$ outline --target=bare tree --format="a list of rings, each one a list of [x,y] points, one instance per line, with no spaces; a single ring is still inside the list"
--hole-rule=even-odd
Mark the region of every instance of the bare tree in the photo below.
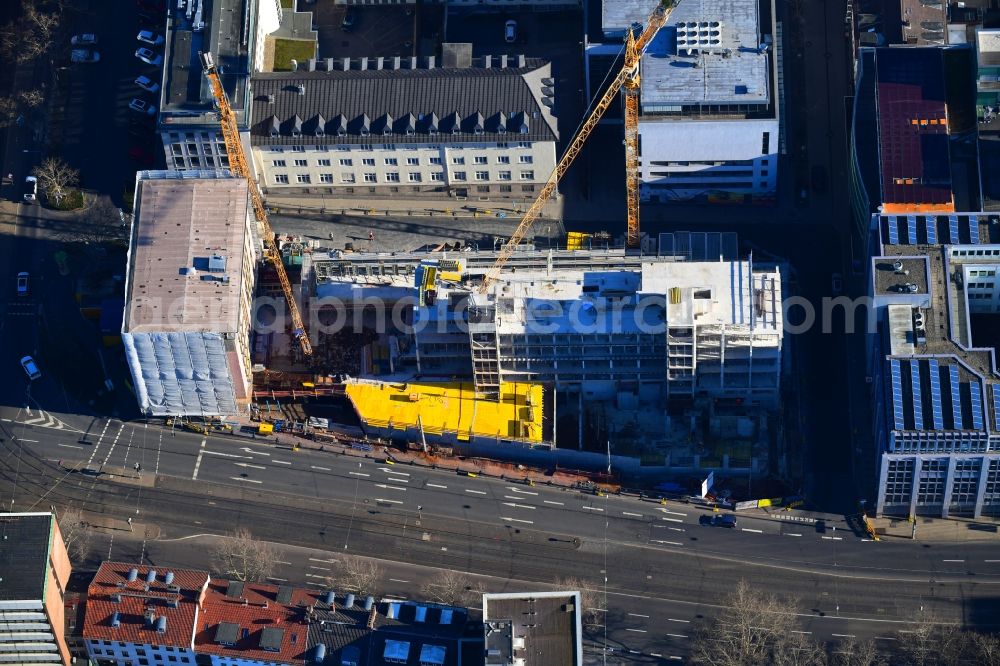
[[[87,197],[86,207],[77,219],[75,225],[66,227],[61,235],[65,241],[93,244],[116,241],[125,241],[128,235],[128,228],[119,209],[106,197]]]
[[[44,86],[29,90],[22,90],[17,93],[17,101],[27,109],[33,109],[39,107],[44,101],[45,97]]]
[[[598,589],[589,587],[582,579],[573,577],[558,578],[555,584],[560,590],[577,591],[580,593],[581,619],[584,625],[592,625],[597,623],[599,619],[600,598]]]
[[[976,632],[970,632],[970,651],[974,653],[975,663],[979,666],[1000,666],[1000,638],[995,634],[984,634]]]
[[[273,572],[273,563],[277,556],[271,545],[266,542],[256,539],[247,528],[239,528],[222,539],[214,553],[216,562],[221,572],[239,581],[261,581],[267,578]]]
[[[16,22],[8,24],[0,31],[0,50],[6,58],[22,63],[30,62],[47,52],[52,45],[61,19],[59,9],[47,10],[43,8],[34,0],[24,0],[22,15]]]
[[[329,584],[347,592],[375,595],[383,572],[376,560],[369,558],[364,558],[352,555],[346,555],[339,558],[337,572],[327,579]]]
[[[880,653],[873,640],[861,642],[854,638],[848,638],[838,644],[831,658],[832,666],[886,666],[887,662],[886,656]]]
[[[13,123],[19,114],[19,104],[16,98],[11,96],[0,96],[0,127],[7,127]]]
[[[49,157],[33,170],[33,174],[38,178],[39,184],[46,198],[53,200],[58,206],[62,201],[69,193],[70,189],[76,186],[79,182],[79,171],[72,168],[59,158]]]
[[[90,552],[92,540],[92,533],[80,510],[73,508],[67,508],[58,513],[57,521],[62,538],[71,562],[79,564],[86,560]]]
[[[455,605],[467,607],[479,604],[486,587],[481,583],[476,581],[470,576],[461,572],[446,569],[441,571],[433,578],[427,581],[421,588],[422,594],[427,600],[446,605]]]
[[[774,595],[753,588],[745,581],[740,581],[723,602],[723,608],[710,624],[699,631],[691,655],[691,662],[716,666],[755,666],[759,664],[779,664],[785,666],[815,666],[825,662],[823,653],[805,635],[796,633],[795,616],[788,610],[794,607],[794,601],[780,599]]]

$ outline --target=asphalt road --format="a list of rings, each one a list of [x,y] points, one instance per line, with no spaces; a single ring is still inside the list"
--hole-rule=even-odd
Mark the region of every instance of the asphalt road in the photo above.
[[[622,497],[594,497],[570,491],[450,473],[307,450],[297,452],[260,441],[251,443],[229,437],[208,437],[101,419],[81,429],[73,418],[5,409],[1,423],[6,439],[0,461],[0,497],[18,510],[72,504],[94,513],[156,525],[161,540],[225,532],[240,524],[274,542],[453,569],[538,585],[571,574],[598,588],[608,578],[609,643],[661,655],[682,655],[684,631],[668,631],[674,620],[698,620],[740,579],[797,598],[804,628],[818,638],[884,635],[912,620],[922,606],[944,619],[979,628],[994,627],[1000,569],[994,542],[947,544],[869,542],[853,534],[844,525],[822,534],[803,526],[743,517],[736,531],[700,526],[701,510],[684,504],[661,505]],[[276,576],[301,581],[309,571],[293,564]],[[102,475],[93,476],[77,471],[86,465]],[[135,478],[134,463],[142,465],[142,479]],[[149,554],[163,544],[147,543]]]

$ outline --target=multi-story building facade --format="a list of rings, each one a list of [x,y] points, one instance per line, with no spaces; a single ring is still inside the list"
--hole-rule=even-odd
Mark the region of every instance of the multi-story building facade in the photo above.
[[[996,365],[997,331],[995,320],[1000,308],[1000,293],[997,276],[1000,271],[1000,219],[983,213],[872,215],[872,244],[876,250],[869,266],[874,332],[870,334],[868,365],[878,460],[877,513],[893,515],[979,516],[1000,514],[1000,374]]]
[[[533,200],[555,166],[556,122],[552,112],[554,83],[549,63],[517,57],[486,57],[466,66],[438,67],[434,59],[364,58],[358,60],[313,62],[304,66],[315,71],[262,74],[253,77],[253,125],[250,138],[259,181],[268,195],[302,193],[372,197],[449,196],[459,199]]]
[[[194,570],[158,571],[147,566],[104,562],[90,586],[83,635],[90,659],[100,666],[292,666],[329,663],[353,665],[393,663],[441,666],[460,663],[459,652],[482,654],[482,636],[469,633],[469,615],[465,609],[414,601],[383,601],[355,595],[212,578],[205,572]]]
[[[72,568],[55,515],[46,513],[14,513],[0,514],[0,573],[0,664],[17,664],[32,665],[59,664],[69,666],[71,658],[64,634],[65,618],[64,599]]]
[[[679,2],[667,22],[647,48],[641,62],[640,117],[640,197],[645,201],[731,198],[733,194],[753,199],[772,197],[776,189],[780,139],[779,104],[775,90],[777,59],[772,51],[775,28],[773,2],[756,0],[733,0],[722,3],[711,0],[686,0]],[[588,81],[595,95],[602,75],[601,66],[589,67],[599,59],[618,55],[622,35],[636,22],[643,23],[653,7],[637,0],[604,0],[602,7],[602,29],[606,43],[588,46]]]
[[[126,279],[126,301],[122,335],[139,405],[144,413],[160,416],[237,414],[246,410],[251,394],[250,330],[256,267],[261,247],[250,207],[246,180],[230,176],[228,171],[151,171],[138,173]]]
[[[281,0],[189,0],[185,3],[169,2],[167,7],[162,82],[158,97],[158,128],[169,169],[180,170],[228,168],[228,160],[211,91],[202,73],[199,51],[210,52],[219,65],[220,77],[243,133],[250,123],[247,114],[250,91],[250,75],[264,66],[266,36],[278,29],[282,15]]]

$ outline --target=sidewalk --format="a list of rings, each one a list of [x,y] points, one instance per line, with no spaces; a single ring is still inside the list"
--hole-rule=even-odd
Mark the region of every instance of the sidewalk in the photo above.
[[[1000,541],[1000,521],[984,517],[975,520],[951,517],[947,519],[924,517],[917,517],[915,524],[903,518],[880,517],[870,519],[879,537],[910,540],[930,542],[941,541]]]

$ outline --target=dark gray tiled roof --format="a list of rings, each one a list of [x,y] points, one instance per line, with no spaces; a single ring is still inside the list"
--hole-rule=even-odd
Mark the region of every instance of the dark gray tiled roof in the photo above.
[[[12,514],[0,517],[0,581],[0,600],[38,600],[43,598],[44,588],[46,579],[52,518],[51,514]]]
[[[548,63],[536,60],[524,67],[490,68],[485,67],[348,71],[324,71],[257,74],[252,79],[253,90],[251,140],[253,145],[324,145],[366,143],[462,143],[504,140],[513,141],[556,141],[556,134],[545,120],[541,100],[543,94],[541,79],[550,76]],[[457,119],[458,131],[452,132]],[[537,83],[529,83],[526,74]],[[371,134],[362,135],[362,128]]]

